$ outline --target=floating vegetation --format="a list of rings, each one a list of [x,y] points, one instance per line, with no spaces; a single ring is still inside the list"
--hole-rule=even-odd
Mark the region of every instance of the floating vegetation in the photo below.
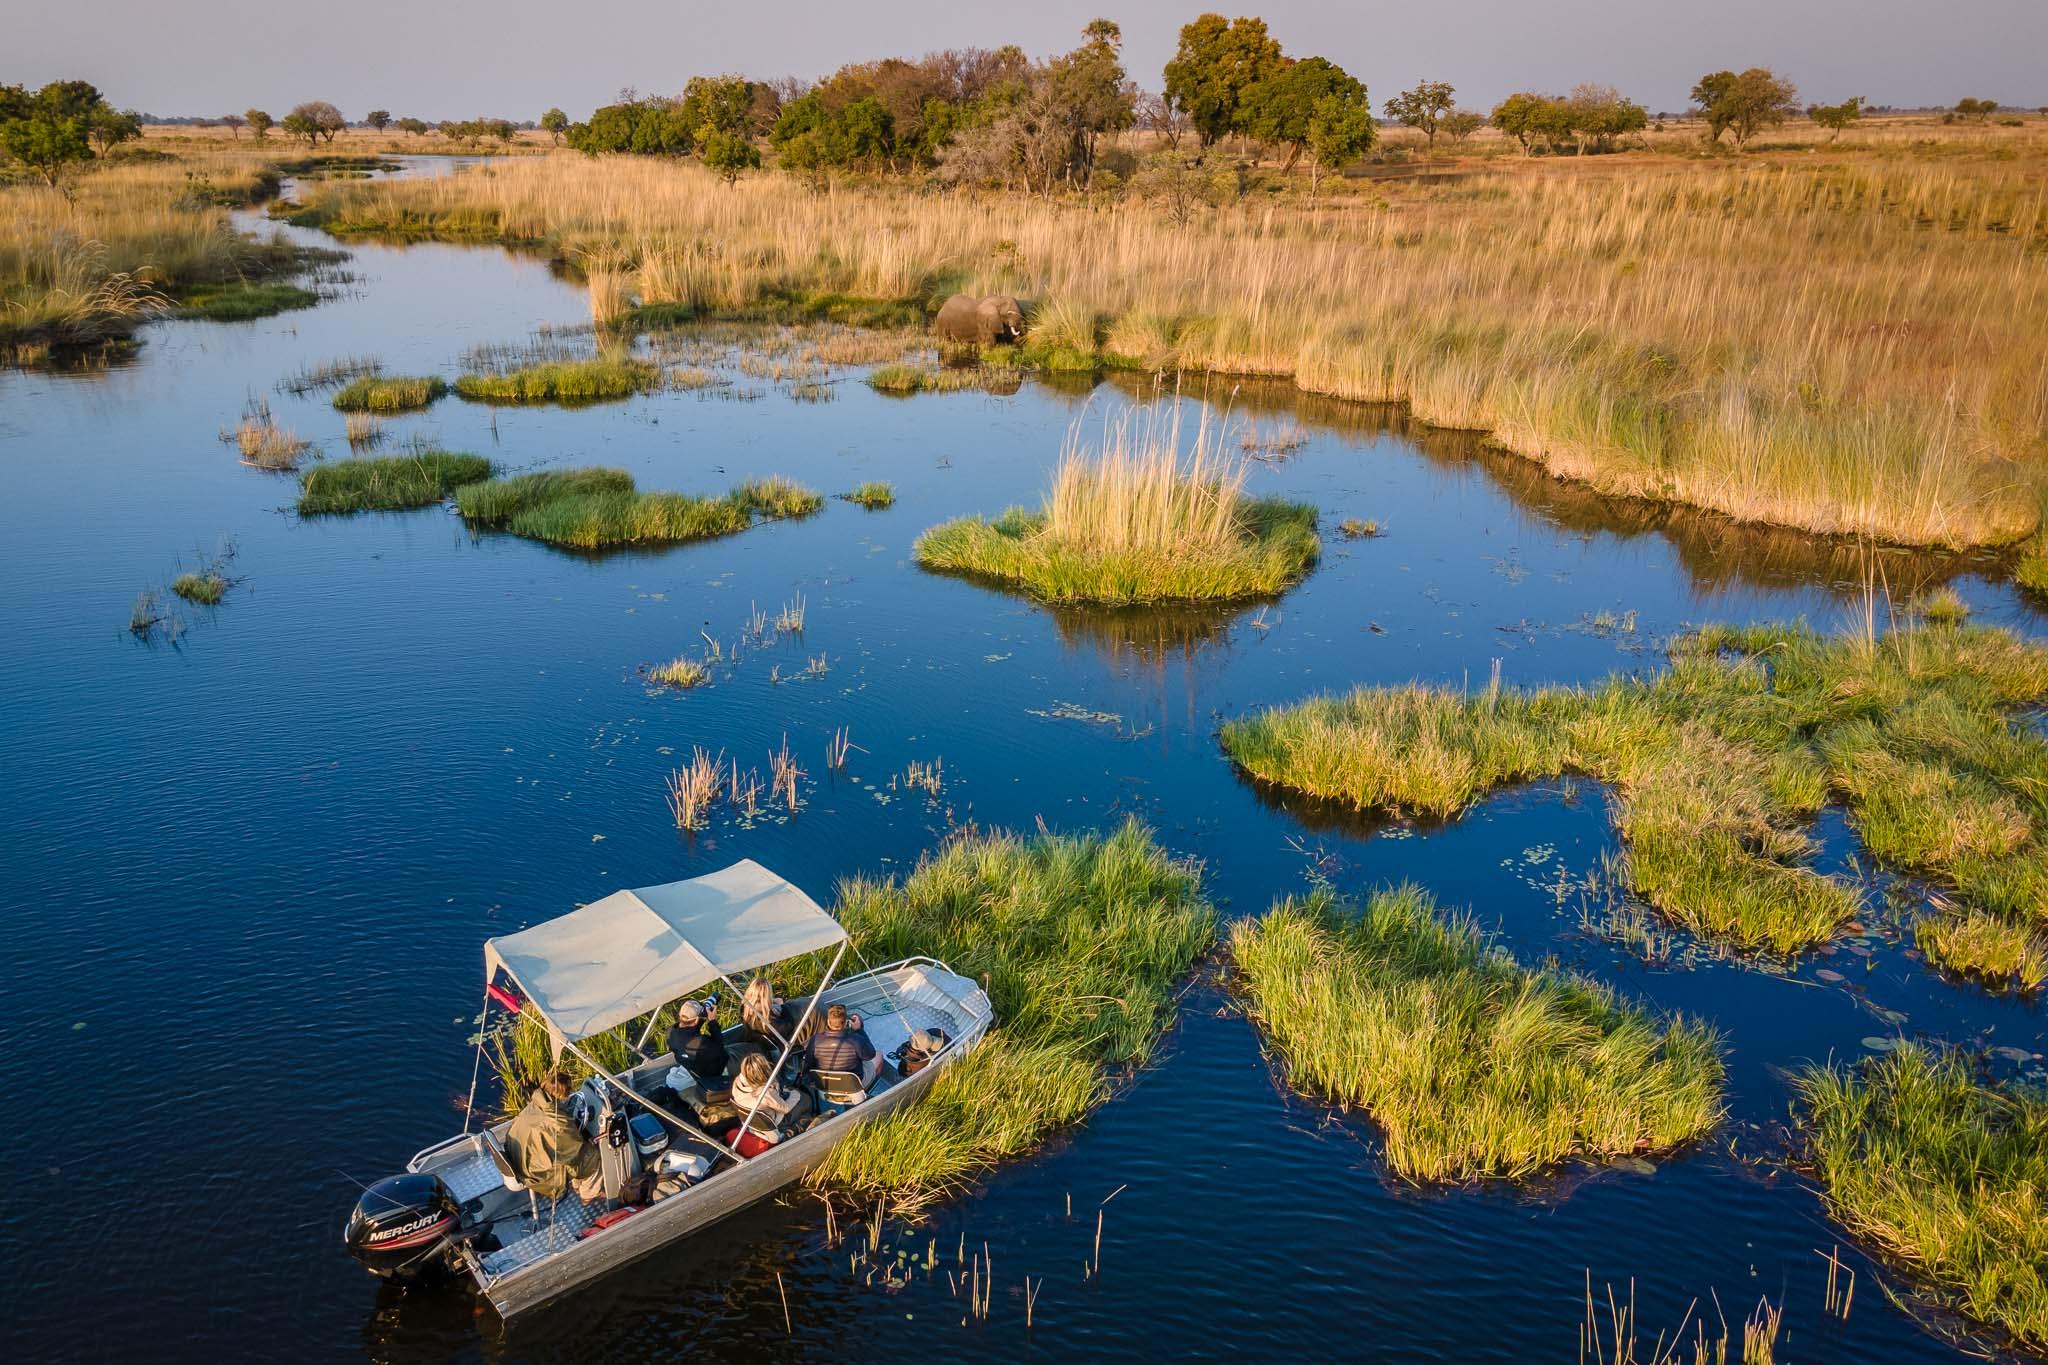
[[[231,582],[221,573],[209,570],[179,573],[171,584],[172,591],[182,599],[196,604],[212,606],[222,601]]]
[[[840,884],[837,914],[864,957],[875,962],[928,953],[987,986],[997,1023],[976,1050],[947,1069],[922,1101],[860,1126],[837,1146],[811,1178],[873,1195],[887,1193],[897,1205],[958,1189],[997,1161],[1028,1151],[1053,1129],[1077,1121],[1109,1092],[1109,1067],[1142,1064],[1174,1013],[1173,987],[1214,939],[1214,912],[1202,896],[1198,870],[1167,855],[1144,826],[1131,820],[1110,836],[1041,834],[1029,840],[1001,833],[954,838],[901,882],[854,878]]]
[[[1250,1012],[1286,1063],[1289,1082],[1303,1091],[1364,1109],[1384,1131],[1387,1166],[1405,1180],[1430,1181],[1525,1177],[1571,1158],[1616,1158],[1667,1150],[1706,1135],[1721,1119],[1722,1045],[1712,1028],[1678,1018],[1662,1023],[1588,979],[1524,968],[1465,916],[1441,914],[1420,888],[1405,886],[1376,894],[1362,910],[1322,892],[1280,903],[1261,918],[1236,923],[1230,940]]]
[[[630,358],[598,357],[579,360],[556,360],[502,372],[465,374],[456,380],[455,391],[464,399],[497,403],[547,403],[577,404],[619,399],[659,387],[663,374],[657,365]]]
[[[731,381],[705,368],[693,366],[679,366],[669,371],[668,382],[670,387],[680,391],[696,391],[724,385],[730,385]]]
[[[919,537],[913,553],[928,568],[1015,584],[1045,602],[1123,605],[1170,601],[1211,601],[1272,595],[1300,580],[1320,554],[1313,509],[1301,504],[1245,497],[1246,466],[1223,459],[1205,422],[1186,460],[1180,454],[1178,409],[1166,420],[1151,410],[1135,422],[1128,411],[1108,423],[1101,450],[1085,455],[1071,430],[1050,496],[1038,513],[1014,508],[993,522],[971,517],[944,523]]]
[[[298,510],[302,516],[352,513],[369,510],[400,510],[426,506],[443,500],[462,486],[489,478],[495,467],[483,456],[425,447],[402,455],[348,458],[319,466],[303,475]]]
[[[1256,459],[1274,459],[1294,453],[1308,441],[1307,432],[1298,421],[1290,418],[1261,429],[1255,421],[1249,424],[1240,438],[1240,447],[1248,457]]]
[[[136,597],[131,607],[128,630],[138,637],[148,637],[167,621],[167,615],[160,597],[154,589],[143,589]]]
[[[779,750],[769,754],[770,770],[769,788],[772,796],[781,799],[792,814],[799,809],[799,781],[806,775],[796,762],[788,747],[786,732]]]
[[[1852,1066],[1812,1066],[1794,1078],[1812,1161],[1831,1212],[1853,1233],[1916,1273],[1941,1306],[2010,1334],[2037,1351],[2048,1343],[2048,1091],[1985,1080],[1964,1053],[1899,1041],[1888,1050]]]
[[[823,506],[822,496],[780,477],[744,482],[723,497],[709,498],[673,492],[639,492],[627,471],[602,466],[578,469],[540,472],[472,484],[457,491],[457,509],[471,522],[558,545],[591,551],[628,545],[670,544],[737,533],[763,520],[809,515]]]
[[[1338,524],[1339,533],[1350,539],[1374,538],[1382,534],[1382,528],[1377,521],[1352,517],[1345,519]]]
[[[266,398],[251,395],[239,426],[232,431],[222,433],[222,439],[236,445],[242,462],[253,467],[279,471],[295,470],[312,443],[279,426],[275,420]]]
[[[893,505],[895,498],[893,487],[890,483],[879,481],[868,481],[860,484],[848,492],[840,495],[843,500],[859,505],[871,511],[885,509]]]
[[[689,658],[680,656],[668,662],[651,666],[646,673],[653,682],[680,689],[690,689],[705,683],[711,677],[708,666]]]
[[[1875,635],[1825,637],[1800,624],[1708,628],[1674,642],[1668,671],[1653,678],[1615,678],[1599,686],[1459,693],[1417,685],[1323,697],[1227,722],[1221,739],[1230,757],[1255,778],[1361,809],[1453,817],[1498,785],[1578,772],[1615,784],[1612,818],[1625,842],[1627,884],[1668,917],[1702,935],[1741,947],[1789,952],[1828,938],[1860,908],[1856,887],[1807,867],[1816,845],[1805,827],[1831,798],[1843,798],[1864,845],[1881,863],[1949,881],[1956,894],[1935,903],[1920,946],[1943,965],[2028,987],[2038,982],[2042,953],[2014,954],[2014,936],[2037,938],[2048,928],[2048,745],[2012,717],[2013,708],[2048,696],[2048,651],[1999,630],[1922,623]],[[2004,920],[2009,938],[1942,930],[1942,922],[1970,909]]]
[[[317,293],[296,285],[258,281],[236,281],[224,284],[197,286],[181,294],[177,312],[178,317],[216,321],[243,321],[272,316],[282,312],[310,308],[321,300]]]
[[[332,401],[335,408],[346,413],[362,412],[384,414],[394,414],[424,409],[448,393],[447,383],[437,376],[398,376],[364,375],[353,380],[335,394]]]

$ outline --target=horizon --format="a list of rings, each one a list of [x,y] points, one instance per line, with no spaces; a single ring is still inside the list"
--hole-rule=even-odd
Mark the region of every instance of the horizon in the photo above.
[[[843,65],[951,48],[1018,45],[1037,59],[1077,46],[1082,26],[1100,14],[1122,26],[1124,65],[1140,87],[1155,91],[1181,25],[1213,7],[1055,2],[1028,13],[947,11],[926,17],[923,6],[888,4],[855,12],[806,2],[772,25],[736,15],[689,16],[641,2],[624,6],[619,27],[635,33],[628,56],[607,45],[563,48],[549,12],[536,8],[481,39],[458,17],[365,0],[339,25],[323,14],[269,11],[239,0],[170,12],[132,0],[114,0],[106,8],[41,11],[16,28],[16,56],[0,80],[35,87],[53,79],[89,79],[116,105],[167,118],[213,118],[254,106],[281,112],[306,99],[329,99],[354,123],[373,107],[435,121],[488,115],[528,122],[553,105],[579,120],[629,87],[650,94],[674,94],[693,75],[736,73],[755,79],[824,77]],[[1821,0],[1787,16],[1762,0],[1742,0],[1712,13],[1678,11],[1647,32],[1638,9],[1610,0],[1564,0],[1540,14],[1486,0],[1499,9],[1377,14],[1370,26],[1296,2],[1217,9],[1260,15],[1290,56],[1324,55],[1366,83],[1377,107],[1388,95],[1426,79],[1451,81],[1463,106],[1483,111],[1518,89],[1562,92],[1583,81],[1613,85],[1654,112],[1683,111],[1694,79],[1706,71],[1768,65],[1797,84],[1802,100],[1827,103],[1862,94],[1875,104],[1907,109],[1941,108],[1969,95],[2028,110],[2048,103],[2035,55],[2048,47],[2048,8],[2021,0],[1977,0],[1960,16],[1906,0]],[[195,71],[216,89],[222,68],[253,73],[219,97],[195,89]],[[1838,35],[1851,22],[1862,35],[1882,34],[1874,52],[1845,52]],[[471,52],[479,59],[452,73],[442,53]],[[109,44],[108,26],[146,41]],[[391,51],[392,26],[418,40]],[[653,59],[644,53],[688,50],[687,57]],[[1489,34],[1484,46],[1469,41],[1475,26]]]

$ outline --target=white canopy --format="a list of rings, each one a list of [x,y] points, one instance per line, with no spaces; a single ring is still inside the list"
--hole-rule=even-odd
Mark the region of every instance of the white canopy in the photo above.
[[[703,877],[615,893],[558,918],[485,942],[486,979],[500,966],[515,979],[558,1037],[573,1043],[672,1002],[716,980],[842,942],[846,936],[840,925],[798,888],[749,859]]]

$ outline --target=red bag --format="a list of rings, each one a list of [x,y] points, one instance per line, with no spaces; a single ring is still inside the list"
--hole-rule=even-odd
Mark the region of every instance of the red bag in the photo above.
[[[579,1233],[579,1240],[588,1238],[642,1211],[642,1206],[631,1205],[602,1214],[593,1220],[593,1225]]]
[[[734,1149],[741,1157],[750,1159],[776,1146],[775,1139],[762,1135],[751,1130],[741,1131],[736,1141],[732,1144]]]

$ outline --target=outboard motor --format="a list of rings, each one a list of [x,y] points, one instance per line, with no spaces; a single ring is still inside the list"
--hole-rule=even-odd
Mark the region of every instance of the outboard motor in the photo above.
[[[412,1279],[445,1270],[450,1265],[449,1249],[460,1228],[459,1207],[441,1178],[431,1173],[410,1173],[384,1178],[365,1189],[351,1214],[344,1235],[344,1245],[363,1266],[378,1277]]]

